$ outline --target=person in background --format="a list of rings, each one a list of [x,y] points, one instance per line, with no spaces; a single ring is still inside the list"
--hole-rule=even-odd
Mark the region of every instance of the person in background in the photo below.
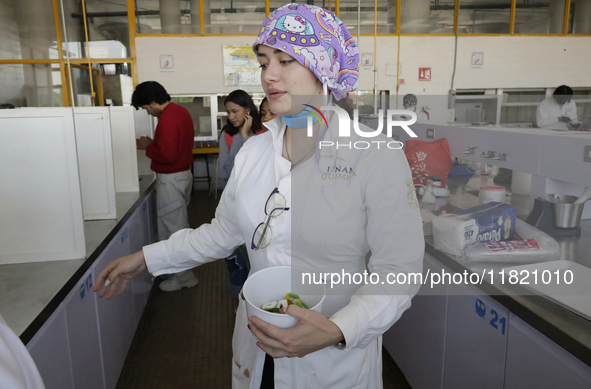
[[[573,95],[573,91],[569,86],[561,85],[555,89],[552,96],[550,96],[543,100],[539,105],[536,112],[536,120],[538,128],[567,131],[571,123],[577,123],[577,111],[575,103],[571,99]]]
[[[269,104],[267,97],[265,97],[261,103],[260,106],[259,110],[262,124],[263,123],[265,123],[277,117],[278,115],[273,113],[270,109]],[[263,129],[259,131],[257,131],[257,135],[266,131],[268,130],[263,125]]]
[[[8,326],[0,314],[0,387],[4,388],[19,389],[42,389],[45,387],[41,377],[37,368],[27,349],[18,337]]]
[[[250,95],[246,92],[242,90],[235,90],[226,97],[224,103],[228,117],[228,122],[223,128],[219,143],[219,160],[220,172],[225,186],[229,178],[234,165],[235,156],[250,136],[256,135],[258,131],[262,130],[261,119],[258,111]]]
[[[166,240],[176,231],[189,227],[187,208],[190,200],[193,179],[190,169],[193,159],[194,128],[190,113],[184,108],[170,101],[170,96],[162,85],[154,81],[149,81],[138,84],[132,96],[132,104],[136,109],[143,108],[151,115],[159,118],[153,139],[143,136],[136,141],[138,150],[146,150],[146,156],[152,160],[151,169],[157,174],[156,182],[158,227],[159,240]],[[197,285],[198,281],[191,269],[170,276],[158,285],[161,290],[167,292],[175,291],[185,287],[192,287]]]
[[[417,105],[418,101],[416,95],[412,94],[406,94],[403,98],[403,105],[405,110],[409,110],[414,112],[418,114],[417,115],[417,121],[429,121],[429,115],[428,111],[424,108],[417,113],[417,112]]]
[[[342,108],[346,111],[349,116],[349,117],[352,121],[354,118],[354,107],[353,100],[348,96],[340,100],[336,101],[335,100],[335,104]]]

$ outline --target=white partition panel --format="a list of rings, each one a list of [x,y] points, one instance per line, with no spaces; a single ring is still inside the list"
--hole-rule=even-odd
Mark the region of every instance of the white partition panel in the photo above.
[[[130,192],[139,191],[138,169],[134,119],[133,107],[109,107],[111,119],[111,128],[113,151],[113,156],[115,171],[115,186],[117,192]]]
[[[84,107],[82,108],[74,108],[74,115],[76,131],[76,138],[84,217],[85,220],[116,219],[115,183],[109,111],[109,107]]]
[[[76,259],[85,257],[86,253],[83,224],[83,216],[76,148],[73,113],[71,108],[39,108],[35,109],[0,110],[0,167],[0,205],[0,264]]]
[[[134,110],[135,128],[135,136],[137,140],[142,136],[148,136],[153,139],[156,126],[157,118],[150,116],[143,108],[138,110]],[[154,174],[154,172],[150,169],[151,161],[146,155],[145,150],[137,150],[138,170],[140,176]]]

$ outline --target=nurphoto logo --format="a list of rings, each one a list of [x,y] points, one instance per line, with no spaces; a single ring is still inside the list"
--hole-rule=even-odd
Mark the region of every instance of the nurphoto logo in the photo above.
[[[359,114],[357,109],[354,109],[353,128],[356,134],[364,138],[372,138],[382,134],[384,125],[384,116],[387,118],[386,123],[386,134],[388,138],[392,138],[392,131],[393,127],[401,127],[412,139],[418,136],[408,127],[417,122],[417,116],[415,112],[408,110],[387,109],[387,116],[381,108],[378,112],[378,128],[373,131],[361,131],[359,124]],[[331,111],[335,112],[338,118],[339,127],[338,138],[351,137],[351,121],[349,115],[346,110],[338,106],[321,106],[320,109],[308,104],[303,104],[307,107],[304,110],[314,116],[319,122],[328,127],[328,122],[322,111]],[[374,143],[379,149],[381,144],[385,144],[389,149],[401,149],[404,145],[399,141],[393,141],[389,142],[383,141],[360,141],[345,143],[336,142],[323,140],[318,143],[321,150],[324,147],[348,148],[363,149],[367,149]],[[312,116],[308,116],[307,121],[307,137],[313,137],[313,120]]]

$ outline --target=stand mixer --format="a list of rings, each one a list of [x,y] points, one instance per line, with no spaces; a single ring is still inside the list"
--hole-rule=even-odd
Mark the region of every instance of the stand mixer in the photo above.
[[[579,226],[585,202],[591,198],[591,189],[586,187],[581,197],[569,196],[546,196],[546,199],[539,198],[534,200],[534,206],[532,211],[528,217],[526,222],[554,237],[573,236],[579,237],[581,234],[581,227]]]

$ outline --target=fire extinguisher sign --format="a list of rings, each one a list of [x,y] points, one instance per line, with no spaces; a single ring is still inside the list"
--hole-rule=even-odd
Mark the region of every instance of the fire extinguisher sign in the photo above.
[[[420,67],[419,70],[419,81],[431,81],[431,67]]]

